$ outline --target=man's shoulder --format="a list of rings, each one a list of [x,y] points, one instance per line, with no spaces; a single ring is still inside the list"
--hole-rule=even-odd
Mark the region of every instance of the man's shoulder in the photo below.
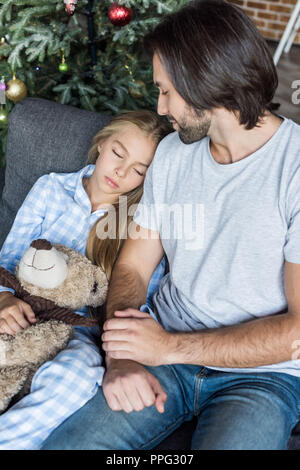
[[[291,137],[297,141],[298,145],[299,148],[300,146],[300,124],[288,118],[284,118],[285,120],[284,124],[285,124],[284,132],[283,135],[288,137],[289,140]]]
[[[291,125],[292,125],[295,131],[300,133],[300,123],[298,123],[292,119],[287,117],[281,116]]]
[[[282,135],[281,146],[278,148],[282,148],[283,157],[287,165],[291,166],[293,168],[300,166],[300,125],[290,119],[286,119],[285,131]]]

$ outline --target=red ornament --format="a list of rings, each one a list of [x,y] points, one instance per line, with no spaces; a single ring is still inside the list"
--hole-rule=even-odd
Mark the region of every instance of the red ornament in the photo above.
[[[75,12],[75,10],[77,3],[78,0],[64,0],[65,6],[65,11],[67,12],[69,16],[73,16],[73,15]]]
[[[108,15],[110,20],[113,25],[122,27],[130,23],[132,19],[133,15],[132,9],[120,4],[116,2],[114,2],[109,8]]]

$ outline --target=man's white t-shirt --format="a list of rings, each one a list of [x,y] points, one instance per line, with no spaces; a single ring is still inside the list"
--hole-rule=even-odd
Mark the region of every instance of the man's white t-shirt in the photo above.
[[[278,130],[266,144],[250,156],[231,164],[218,164],[211,155],[209,136],[191,145],[182,144],[177,132],[168,135],[159,145],[154,159],[147,173],[143,197],[134,217],[135,222],[143,227],[159,232],[163,246],[169,262],[170,271],[163,279],[153,301],[157,319],[168,331],[187,331],[228,326],[287,311],[287,301],[284,289],[284,261],[300,264],[300,126],[285,118]],[[215,368],[219,370],[242,372],[265,371],[282,372],[300,376],[300,362],[297,358],[297,352],[291,344],[291,361],[254,368],[241,369]],[[298,351],[300,356],[300,337]]]

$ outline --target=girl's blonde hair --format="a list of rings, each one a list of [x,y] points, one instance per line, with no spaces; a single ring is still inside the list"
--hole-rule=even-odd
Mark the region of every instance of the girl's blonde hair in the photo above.
[[[86,250],[86,256],[95,264],[102,267],[110,280],[111,273],[124,239],[127,235],[126,230],[133,218],[134,217],[129,215],[131,206],[139,202],[143,193],[143,183],[141,185],[129,192],[123,195],[127,197],[127,213],[120,209],[120,205],[119,201],[113,204],[115,215],[115,237],[102,239],[97,236],[97,227],[100,221],[99,219],[92,228],[87,241]],[[123,130],[125,126],[134,125],[144,132],[146,137],[150,136],[157,145],[172,129],[166,121],[151,111],[145,110],[136,110],[122,113],[116,116],[94,137],[92,146],[88,154],[88,162],[94,165],[99,155],[98,146],[115,133]],[[106,233],[108,230],[108,224],[109,210],[101,219],[101,225]]]

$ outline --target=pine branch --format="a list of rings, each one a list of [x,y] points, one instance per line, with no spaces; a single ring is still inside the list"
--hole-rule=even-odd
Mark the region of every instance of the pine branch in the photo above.
[[[4,26],[5,19],[8,23],[11,21],[12,10],[12,8],[14,1],[12,0],[0,0],[0,3],[3,3],[3,5],[0,10],[0,25],[1,27]]]
[[[8,64],[10,64],[12,70],[15,72],[17,69],[22,67],[21,53],[23,49],[27,47],[29,42],[30,41],[26,40],[16,45],[10,54],[8,58]],[[11,44],[14,45],[14,43]]]

